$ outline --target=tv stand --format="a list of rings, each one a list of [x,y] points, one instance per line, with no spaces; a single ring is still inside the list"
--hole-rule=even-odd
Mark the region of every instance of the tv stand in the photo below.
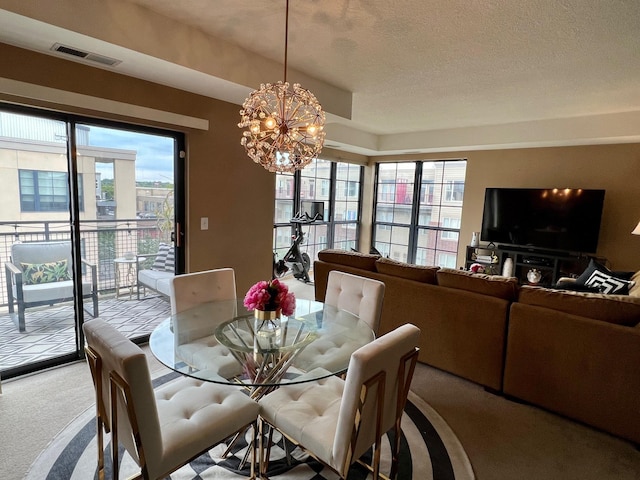
[[[484,262],[478,262],[476,258],[486,259],[488,255],[494,260],[485,265],[485,273],[502,275],[505,259],[511,258],[513,265],[513,276],[517,278],[520,284],[545,286],[554,285],[560,277],[571,276],[576,276],[582,273],[588,265],[591,256],[569,252],[541,250],[533,248],[525,247],[500,245],[494,246],[467,247],[465,266],[466,270],[474,263],[480,263],[484,265]],[[532,270],[537,270],[540,274],[540,280],[534,283],[530,282],[526,275]]]

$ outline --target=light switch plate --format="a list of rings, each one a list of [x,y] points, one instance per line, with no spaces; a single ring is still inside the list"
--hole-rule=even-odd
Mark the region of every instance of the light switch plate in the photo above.
[[[201,217],[201,230],[208,230],[208,217]]]

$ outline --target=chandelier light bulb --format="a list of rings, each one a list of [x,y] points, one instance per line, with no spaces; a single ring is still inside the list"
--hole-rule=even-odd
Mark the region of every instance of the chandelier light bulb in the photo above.
[[[276,125],[276,121],[271,117],[267,117],[265,121],[265,127],[268,129],[273,129]]]

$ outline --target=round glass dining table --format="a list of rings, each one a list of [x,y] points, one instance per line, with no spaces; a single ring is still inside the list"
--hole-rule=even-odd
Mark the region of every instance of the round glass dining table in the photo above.
[[[312,381],[346,372],[352,352],[375,339],[375,334],[367,324],[354,314],[316,301],[297,299],[294,314],[269,321],[257,317],[243,306],[243,300],[239,299],[204,303],[174,315],[161,322],[150,335],[150,348],[155,357],[166,366],[182,374],[211,382],[251,387],[252,396],[256,398],[281,385]]]

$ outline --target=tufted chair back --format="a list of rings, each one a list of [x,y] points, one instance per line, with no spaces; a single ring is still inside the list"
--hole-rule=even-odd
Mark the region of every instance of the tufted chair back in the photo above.
[[[102,447],[101,418],[111,431],[111,448],[112,478],[119,478],[119,448],[122,444],[141,468],[137,479],[156,480],[167,478],[170,473],[256,421],[259,409],[258,405],[241,390],[233,386],[220,385],[187,377],[182,377],[167,383],[154,390],[145,354],[140,348],[109,324],[99,318],[84,323],[83,328],[87,342],[86,352],[96,388],[98,427],[98,472],[95,478],[104,478],[104,451]]]
[[[145,354],[140,348],[112,326],[100,319],[95,319],[84,323],[83,329],[88,347],[99,360],[99,368],[92,370],[97,390],[101,392],[98,408],[102,415],[107,430],[113,431],[110,395],[110,373],[115,372],[122,378],[131,390],[132,406],[136,416],[141,440],[145,447],[146,462],[153,463],[162,453],[162,438],[152,383]],[[132,426],[127,415],[127,407],[122,395],[118,393],[118,410],[117,423],[118,438],[132,457],[139,463],[138,452],[135,443]]]
[[[206,302],[217,300],[236,300],[236,288],[235,273],[232,268],[217,269],[180,275],[173,278],[171,282],[170,293],[170,301],[172,314],[178,313]]]
[[[344,386],[332,451],[334,466],[345,478],[352,460],[361,457],[374,443],[379,442],[380,436],[392,428],[397,427],[399,434],[400,419],[404,408],[416,361],[420,329],[412,324],[405,324],[362,347],[352,354]],[[363,387],[368,392],[363,405],[360,404]],[[376,422],[377,413],[381,413],[380,423]],[[382,412],[376,411],[382,405]],[[357,431],[354,438],[354,425]]]
[[[383,301],[385,289],[385,284],[377,280],[367,278],[334,270],[329,273],[328,278],[327,289],[324,303],[330,305],[357,315],[369,325],[374,332],[378,332],[382,310]]]

